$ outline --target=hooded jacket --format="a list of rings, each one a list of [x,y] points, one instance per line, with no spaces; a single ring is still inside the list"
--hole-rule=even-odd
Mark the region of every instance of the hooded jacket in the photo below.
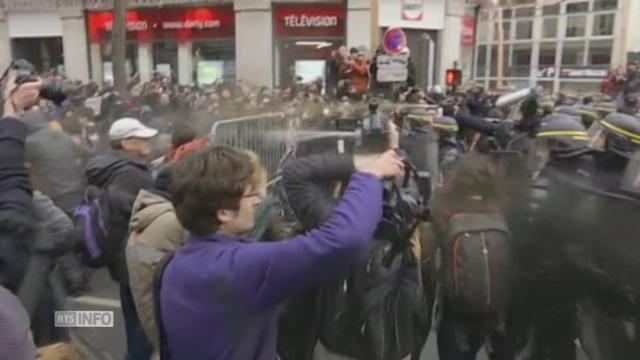
[[[82,172],[81,158],[79,148],[73,141],[70,136],[60,129],[54,129],[45,114],[38,112],[28,112],[24,119],[29,131],[26,143],[26,160],[30,165],[34,188],[41,191],[52,199],[54,203],[68,214],[72,212],[74,207],[82,201],[85,185]]]
[[[108,266],[112,278],[121,285],[127,285],[128,279],[125,256],[125,249],[129,222],[133,205],[140,190],[152,188],[153,182],[151,173],[147,165],[143,160],[137,159],[121,151],[119,151],[93,157],[88,163],[85,172],[87,183],[109,191],[110,209],[108,229],[110,241],[112,246],[112,253],[116,254],[116,260]]]
[[[182,227],[177,218],[172,204],[166,197],[145,190],[141,190],[133,206],[131,220],[129,226],[130,232],[126,252],[126,258],[129,276],[129,282],[138,316],[145,332],[154,349],[159,349],[158,333],[154,315],[153,286],[154,271],[157,265],[167,253],[175,251],[179,247],[183,245],[188,234]]]

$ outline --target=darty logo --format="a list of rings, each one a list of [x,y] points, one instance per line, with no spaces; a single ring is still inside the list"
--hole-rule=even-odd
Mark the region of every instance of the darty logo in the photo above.
[[[338,16],[324,16],[290,15],[285,17],[284,16],[285,26],[288,27],[298,27],[302,28],[315,27],[336,27],[338,24]]]

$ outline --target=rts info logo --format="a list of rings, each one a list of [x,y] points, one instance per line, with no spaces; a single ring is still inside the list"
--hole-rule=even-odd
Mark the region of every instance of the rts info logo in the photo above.
[[[114,327],[114,311],[55,311],[55,327]]]

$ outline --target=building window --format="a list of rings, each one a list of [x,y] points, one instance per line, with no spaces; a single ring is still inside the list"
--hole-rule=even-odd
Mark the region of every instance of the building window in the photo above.
[[[480,22],[477,26],[477,38],[479,43],[485,43],[489,41],[488,30],[488,23],[486,22]]]
[[[532,37],[532,32],[533,24],[532,20],[521,20],[516,22],[516,31],[515,38],[518,39],[531,39]]]
[[[609,65],[611,61],[611,56],[613,45],[613,40],[592,40],[589,44],[589,48],[588,65]]]
[[[533,7],[527,7],[523,8],[519,8],[515,10],[515,16],[516,18],[525,17],[533,17],[535,14],[535,8]]]
[[[503,22],[503,37],[504,41],[508,41],[511,39],[510,34],[511,22]],[[497,41],[499,40],[499,32],[498,23],[494,23],[494,40]]]
[[[503,12],[503,19],[509,19],[511,18],[513,13],[511,9],[504,9]]]
[[[594,16],[593,31],[593,36],[600,36],[613,35],[614,22],[615,18],[615,14],[602,14]]]
[[[498,60],[498,45],[493,45],[491,49],[491,60],[490,58],[491,69],[490,76],[493,77],[497,76]],[[503,75],[508,67],[509,46],[504,46],[503,61]]]
[[[554,17],[550,18],[545,18],[543,21],[543,35],[542,33],[543,38],[555,38],[557,35],[558,19]]]
[[[528,43],[524,44],[514,44],[513,46],[511,66],[509,68],[509,75],[512,77],[528,77],[530,73],[531,63],[531,54],[532,44]]]
[[[566,5],[566,13],[570,14],[575,13],[579,13],[588,12],[589,8],[589,3],[585,1],[586,2],[571,3]]]
[[[586,16],[573,16],[567,18],[566,37],[581,37],[585,36],[586,22]]]
[[[565,41],[563,47],[562,61],[562,65],[583,65],[584,54],[585,50],[585,45],[584,41]]]
[[[478,48],[477,55],[476,76],[481,77],[485,76],[486,74],[486,56],[487,46],[485,45],[479,45]]]
[[[555,66],[556,52],[556,48],[557,42],[540,42],[539,61],[539,66],[544,67]]]
[[[560,11],[560,5],[558,4],[554,5],[543,6],[543,15],[559,15]]]
[[[594,11],[605,10],[612,10],[617,8],[617,0],[595,0],[594,3]]]

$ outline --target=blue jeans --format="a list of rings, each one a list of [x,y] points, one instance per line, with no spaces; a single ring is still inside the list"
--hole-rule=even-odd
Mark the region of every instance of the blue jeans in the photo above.
[[[139,320],[132,295],[129,286],[120,286],[120,295],[123,317],[124,317],[127,346],[127,353],[124,360],[146,360],[150,359],[152,352],[152,348],[144,332]]]

